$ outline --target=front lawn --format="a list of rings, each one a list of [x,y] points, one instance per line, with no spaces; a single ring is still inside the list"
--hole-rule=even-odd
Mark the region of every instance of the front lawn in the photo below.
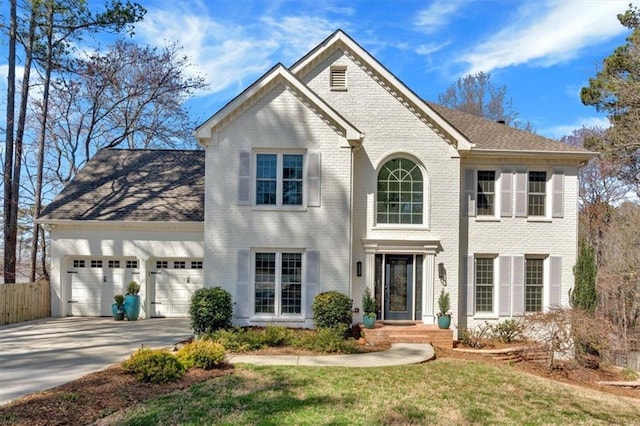
[[[419,365],[365,369],[333,368],[236,366],[234,374],[196,385],[186,391],[148,401],[122,416],[104,420],[129,425],[199,424],[487,424],[640,424],[640,404],[637,399],[627,398],[569,385],[523,373],[507,365],[496,365],[456,359],[440,359],[434,362]]]

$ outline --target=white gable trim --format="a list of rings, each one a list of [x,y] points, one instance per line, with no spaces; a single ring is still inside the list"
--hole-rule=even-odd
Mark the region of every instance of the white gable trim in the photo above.
[[[360,67],[423,122],[459,151],[468,151],[474,146],[468,139],[398,79],[372,56],[345,33],[341,30],[337,30],[313,50],[291,67],[291,72],[298,77],[301,78],[323,59],[337,49],[342,49],[345,55]]]
[[[211,143],[215,133],[240,114],[277,84],[281,84],[302,102],[322,118],[324,122],[347,140],[350,145],[358,145],[365,135],[333,109],[281,64],[277,64],[257,81],[196,129],[195,135],[199,143],[205,146]]]

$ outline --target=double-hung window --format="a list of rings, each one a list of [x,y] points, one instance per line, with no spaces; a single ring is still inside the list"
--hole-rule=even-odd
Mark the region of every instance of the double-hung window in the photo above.
[[[495,211],[495,171],[477,170],[477,215],[493,216]]]
[[[530,171],[528,175],[528,216],[545,216],[546,183],[547,179],[547,173],[543,171]]]
[[[302,304],[302,254],[293,252],[255,252],[255,258],[254,313],[258,315],[265,314],[280,316],[301,314]]]
[[[256,205],[269,206],[303,206],[304,168],[304,155],[293,153],[258,153],[256,156],[256,186],[255,199]]]
[[[544,259],[540,258],[525,258],[526,268],[525,295],[525,312],[538,312],[542,311],[543,301],[544,275]]]
[[[490,258],[476,257],[475,262],[475,304],[476,302],[475,310],[476,312],[485,313],[490,313],[494,311],[494,258]]]

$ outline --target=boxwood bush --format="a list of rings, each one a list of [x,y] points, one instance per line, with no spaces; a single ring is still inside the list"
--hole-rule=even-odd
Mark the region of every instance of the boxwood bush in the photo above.
[[[318,294],[315,298],[312,307],[313,310],[314,322],[317,328],[341,328],[345,331],[352,325],[352,300],[344,294],[337,291],[328,291]]]
[[[225,360],[225,349],[222,344],[209,340],[199,339],[188,344],[179,349],[176,355],[186,369],[194,367],[209,370],[223,365]]]
[[[194,333],[199,334],[210,333],[216,330],[228,328],[231,326],[231,322],[233,307],[231,294],[218,286],[213,288],[202,288],[197,290],[193,295],[190,302],[189,312],[191,319],[191,325]]]
[[[160,383],[170,382],[178,379],[183,376],[185,372],[185,368],[175,355],[165,350],[159,349],[141,348],[134,353],[126,360],[121,365],[124,371],[134,375],[136,379],[143,382]]]

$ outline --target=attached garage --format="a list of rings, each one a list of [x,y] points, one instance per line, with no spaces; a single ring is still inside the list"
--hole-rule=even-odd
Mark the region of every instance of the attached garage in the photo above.
[[[49,227],[51,236],[51,316],[110,316],[114,294],[125,294],[127,284],[133,280],[140,284],[141,312],[139,318],[188,316],[188,304],[194,291],[204,286],[203,262],[204,254],[204,151],[188,150],[133,150],[105,149],[96,154],[53,201],[47,207],[37,222]]]

